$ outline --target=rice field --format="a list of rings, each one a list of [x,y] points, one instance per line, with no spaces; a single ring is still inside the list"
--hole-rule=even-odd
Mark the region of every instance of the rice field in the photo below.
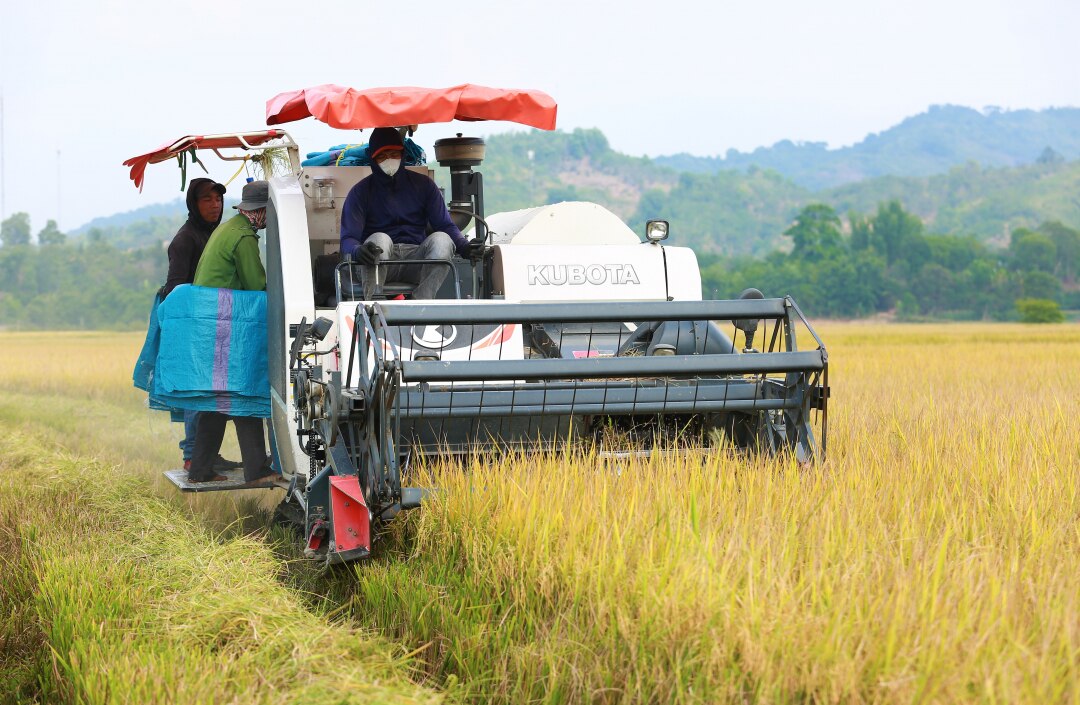
[[[272,492],[180,497],[160,480],[160,470],[174,465],[180,428],[145,410],[129,374],[142,339],[138,334],[0,333],[0,687],[0,702],[138,702],[953,703],[1080,703],[1080,326],[851,324],[819,325],[832,360],[829,459],[818,467],[800,468],[786,460],[658,457],[615,463],[587,457],[475,459],[468,468],[429,466],[430,481],[445,491],[397,524],[379,556],[366,563],[320,574],[298,558],[287,533],[267,528]]]

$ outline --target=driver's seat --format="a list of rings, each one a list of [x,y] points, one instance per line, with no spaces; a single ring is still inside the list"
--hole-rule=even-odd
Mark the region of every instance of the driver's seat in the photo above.
[[[340,252],[330,254],[316,256],[313,268],[313,284],[316,306],[327,307],[335,307],[338,303],[338,279],[340,278],[341,301],[354,301],[363,300],[362,264],[354,261],[351,266],[339,267],[342,262],[342,256]],[[410,298],[417,285],[409,282],[384,282],[372,298],[376,300],[382,300],[404,298]]]

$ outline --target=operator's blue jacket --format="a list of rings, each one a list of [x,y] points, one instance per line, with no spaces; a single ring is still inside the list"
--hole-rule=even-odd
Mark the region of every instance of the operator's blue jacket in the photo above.
[[[372,174],[357,183],[349,192],[342,211],[341,240],[341,253],[353,254],[368,236],[376,232],[385,232],[395,244],[421,244],[427,235],[429,223],[435,231],[445,232],[453,239],[458,253],[464,256],[468,256],[468,242],[451,219],[441,193],[433,180],[427,176],[402,168],[391,178],[378,165],[372,164]]]

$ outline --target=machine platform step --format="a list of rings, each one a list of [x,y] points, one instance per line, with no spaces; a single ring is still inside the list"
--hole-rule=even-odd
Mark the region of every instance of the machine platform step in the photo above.
[[[222,473],[228,479],[223,481],[195,483],[189,481],[186,470],[181,469],[173,469],[164,472],[165,477],[170,481],[182,492],[200,492],[251,489],[271,489],[278,488],[287,489],[289,483],[280,477],[252,486],[244,486],[243,471],[239,469]]]

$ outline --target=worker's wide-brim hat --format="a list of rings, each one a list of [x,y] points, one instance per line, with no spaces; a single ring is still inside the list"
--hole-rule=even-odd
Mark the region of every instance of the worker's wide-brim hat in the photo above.
[[[268,182],[264,180],[262,181],[255,181],[245,184],[242,191],[242,197],[241,202],[234,206],[235,209],[249,211],[261,209],[267,206],[269,194]]]

